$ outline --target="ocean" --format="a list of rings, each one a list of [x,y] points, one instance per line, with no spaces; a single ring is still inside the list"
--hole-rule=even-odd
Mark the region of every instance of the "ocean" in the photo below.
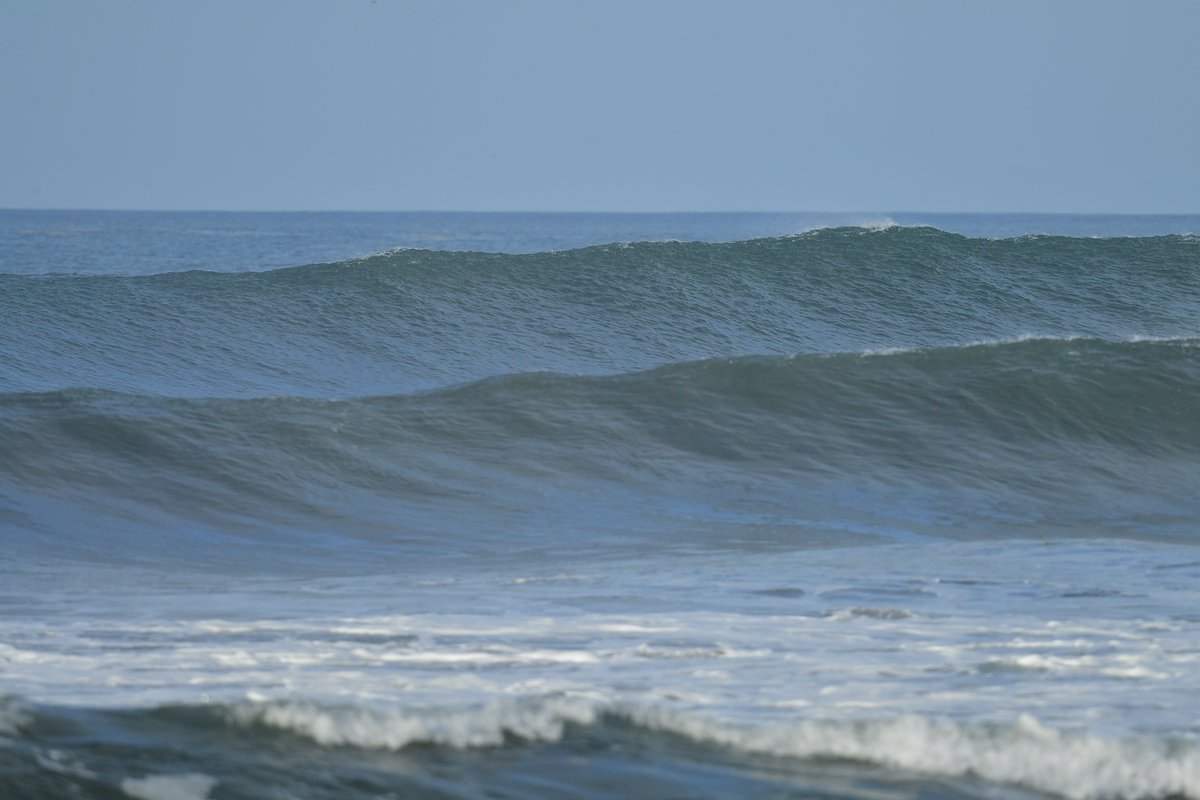
[[[1200,790],[1200,217],[876,214],[170,213],[0,210],[0,798],[169,800],[435,798],[1197,799]]]

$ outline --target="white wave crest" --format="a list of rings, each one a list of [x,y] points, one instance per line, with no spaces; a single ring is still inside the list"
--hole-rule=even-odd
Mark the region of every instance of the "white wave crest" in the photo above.
[[[871,232],[880,232],[899,227],[903,227],[889,217],[882,217],[857,220],[853,223],[854,227],[858,227]]]
[[[620,712],[639,725],[682,735],[696,741],[767,755],[798,758],[831,757],[863,761],[915,771],[952,776],[972,774],[991,781],[1022,786],[1080,800],[1161,796],[1200,797],[1200,746],[1193,742],[1150,737],[1111,740],[1049,727],[1024,714],[1014,723],[979,722],[959,723],[948,719],[913,715],[873,720],[809,720],[795,724],[748,727],[725,724],[660,708],[636,708]]]
[[[460,748],[502,745],[507,736],[537,741],[555,741],[561,739],[566,723],[590,724],[596,721],[599,709],[595,703],[569,698],[497,701],[479,708],[417,710],[409,709],[388,710],[357,706],[326,706],[304,701],[251,702],[227,707],[225,712],[229,720],[240,725],[261,724],[303,735],[320,744],[332,746],[347,745],[367,748],[397,750],[414,743],[441,744]]]
[[[580,697],[518,698],[469,709],[385,710],[354,706],[325,706],[300,700],[244,703],[227,707],[224,712],[234,724],[269,726],[310,738],[321,745],[397,750],[418,742],[463,748],[498,746],[509,736],[534,741],[559,741],[568,724],[589,725],[609,714],[643,727],[738,751],[789,758],[841,758],[936,775],[953,776],[974,775],[993,782],[1021,786],[1078,800],[1164,796],[1200,798],[1200,744],[1190,740],[1155,737],[1108,738],[1050,727],[1025,714],[1013,722],[957,722],[948,718],[913,715],[860,720],[810,719],[788,724],[746,725],[720,721],[656,705],[612,704]]]

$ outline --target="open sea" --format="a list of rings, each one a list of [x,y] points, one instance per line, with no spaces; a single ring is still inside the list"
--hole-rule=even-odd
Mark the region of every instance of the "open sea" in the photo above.
[[[1180,800],[1200,793],[1200,217],[860,214],[141,213],[0,210],[0,797],[4,800],[374,800],[406,798],[747,798]]]

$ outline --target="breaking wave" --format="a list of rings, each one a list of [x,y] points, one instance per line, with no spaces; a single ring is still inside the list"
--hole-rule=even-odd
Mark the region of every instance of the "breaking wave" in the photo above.
[[[916,715],[859,719],[804,719],[750,725],[716,720],[693,711],[568,697],[499,700],[484,707],[451,709],[384,709],[361,706],[333,706],[295,700],[105,712],[109,724],[154,730],[161,737],[205,735],[213,772],[218,775],[225,759],[242,747],[269,748],[285,767],[314,758],[287,742],[295,737],[321,747],[412,752],[409,771],[446,763],[440,749],[519,748],[539,744],[572,749],[574,740],[604,741],[614,753],[652,748],[661,756],[738,765],[749,755],[805,764],[835,761],[879,766],[905,774],[981,780],[1074,799],[1200,797],[1200,746],[1195,741],[1147,734],[1123,738],[1111,738],[1046,726],[1027,714],[1008,721],[967,721]],[[44,718],[32,724],[26,745],[53,738],[54,723]],[[85,752],[74,770],[93,777],[98,773],[84,769]],[[193,781],[211,787],[217,779],[204,776]],[[68,758],[57,750],[58,772]]]

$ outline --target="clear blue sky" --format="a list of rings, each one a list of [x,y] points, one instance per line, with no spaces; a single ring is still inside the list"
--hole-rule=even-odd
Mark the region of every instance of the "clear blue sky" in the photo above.
[[[974,2],[679,2],[267,0],[173,2],[169,0],[0,0],[0,208],[460,210],[849,210],[1112,212],[1143,213],[1200,212],[1200,2]]]

